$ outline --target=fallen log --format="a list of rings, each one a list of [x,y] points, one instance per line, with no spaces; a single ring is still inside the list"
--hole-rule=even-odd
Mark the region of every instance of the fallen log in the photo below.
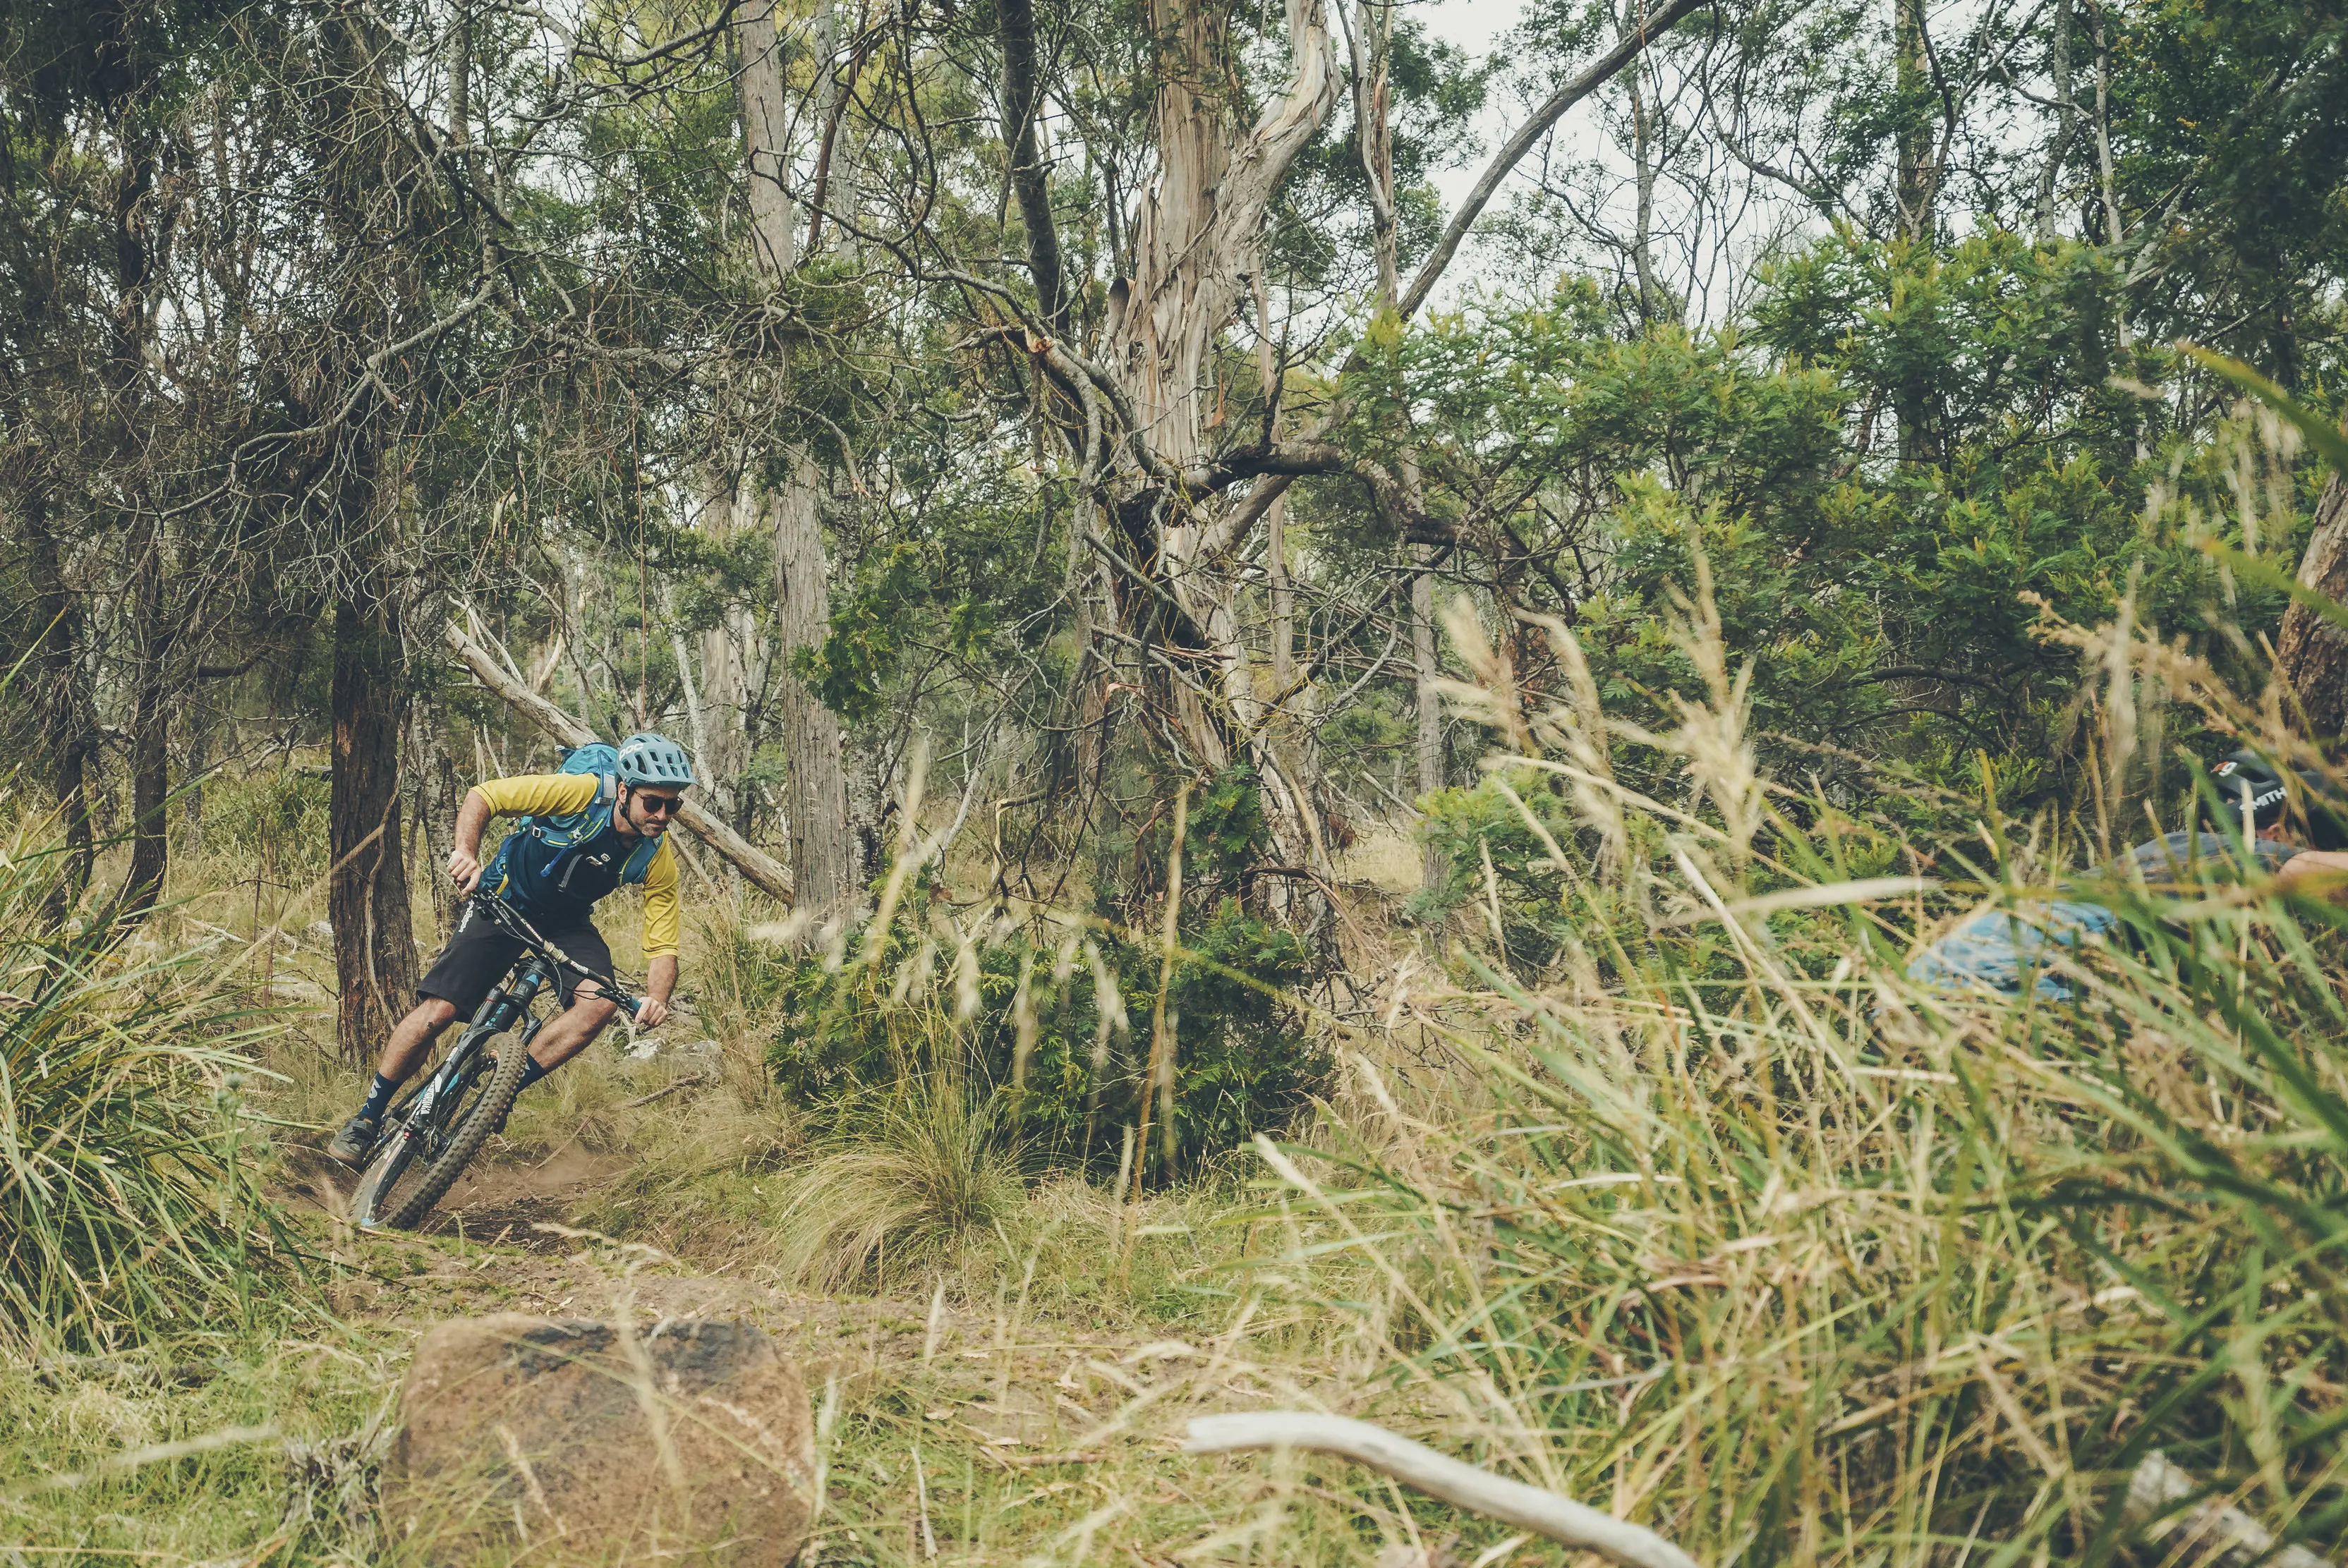
[[[481,683],[561,745],[575,747],[599,739],[592,731],[506,669],[490,652],[452,622],[444,629],[448,646]],[[677,821],[760,889],[788,904],[792,897],[790,875],[782,866],[688,797],[680,802]]]
[[[1183,1451],[1197,1455],[1274,1448],[1313,1450],[1347,1458],[1453,1504],[1601,1557],[1624,1568],[1698,1568],[1692,1557],[1654,1532],[1546,1490],[1497,1475],[1361,1420],[1304,1412],[1264,1412],[1203,1417],[1190,1420]]]

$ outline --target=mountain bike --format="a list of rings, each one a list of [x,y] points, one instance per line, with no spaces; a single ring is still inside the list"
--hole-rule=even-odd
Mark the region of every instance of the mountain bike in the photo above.
[[[561,970],[594,982],[633,1017],[642,1004],[611,976],[587,968],[539,932],[510,904],[492,894],[476,893],[472,906],[494,926],[525,948],[505,978],[484,1000],[441,1063],[392,1106],[351,1201],[350,1216],[362,1228],[413,1229],[422,1224],[489,1136],[501,1128],[520,1090],[530,1044],[547,1020],[530,1011],[534,1000],[556,985]],[[520,1023],[510,1040],[499,1039]]]

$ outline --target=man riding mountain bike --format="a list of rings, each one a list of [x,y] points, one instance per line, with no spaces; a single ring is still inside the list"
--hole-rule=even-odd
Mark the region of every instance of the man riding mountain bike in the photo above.
[[[481,889],[497,896],[587,969],[609,974],[610,949],[590,918],[594,904],[626,882],[644,888],[643,946],[649,973],[636,1023],[649,1030],[664,1020],[678,972],[680,912],[675,850],[664,840],[684,791],[696,782],[685,750],[661,734],[641,732],[620,743],[613,773],[569,772],[489,780],[469,791],[458,816],[448,873],[468,897]],[[475,1012],[522,953],[523,943],[469,906],[444,949],[418,983],[419,1004],[397,1024],[384,1048],[367,1100],[327,1146],[331,1156],[355,1170],[366,1165],[397,1088],[424,1062],[448,1025]],[[526,1088],[590,1045],[618,1009],[595,982],[567,972],[558,979],[562,1009],[532,1038],[520,1085]],[[491,815],[523,817],[486,868],[479,858],[482,834]]]
[[[2214,811],[2204,802],[2185,827],[2136,846],[2105,870],[2165,890],[2208,877],[2271,875],[2274,886],[2314,890],[2335,902],[2348,903],[2348,803],[2322,777],[2294,774],[2252,750],[2240,750],[2209,769]],[[1945,995],[2019,995],[2026,982],[2040,1001],[2068,1001],[2073,987],[2047,967],[2056,949],[2077,949],[2091,938],[2113,938],[2124,934],[2122,917],[2106,901],[2056,897],[2019,910],[1995,905],[1977,910],[1922,949],[1906,967],[1909,978]]]

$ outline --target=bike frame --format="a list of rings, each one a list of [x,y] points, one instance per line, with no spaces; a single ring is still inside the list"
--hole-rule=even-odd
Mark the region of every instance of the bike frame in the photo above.
[[[371,1162],[393,1138],[423,1138],[427,1154],[437,1157],[450,1130],[438,1125],[433,1113],[443,1101],[459,1091],[480,1064],[483,1044],[523,1021],[517,1038],[518,1048],[526,1050],[546,1020],[528,1013],[535,999],[555,983],[558,964],[598,983],[607,997],[633,1015],[642,1005],[611,977],[586,968],[542,936],[520,913],[494,895],[478,895],[474,903],[496,927],[525,944],[526,952],[484,1000],[438,1067],[392,1108],[386,1119],[387,1132],[367,1153]]]
[[[428,1122],[433,1109],[469,1075],[484,1041],[506,1031],[554,979],[545,958],[532,954],[484,1001],[442,1063],[411,1096],[393,1110],[392,1117],[410,1128],[420,1120]],[[545,1020],[533,1016],[527,1020],[518,1036],[519,1046],[526,1050]]]

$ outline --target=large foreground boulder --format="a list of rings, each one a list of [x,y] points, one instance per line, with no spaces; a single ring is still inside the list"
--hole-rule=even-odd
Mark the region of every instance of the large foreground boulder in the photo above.
[[[613,1324],[502,1315],[440,1325],[422,1341],[403,1389],[404,1422],[386,1472],[383,1499],[392,1532],[417,1560],[438,1563],[613,1564],[657,1562],[728,1568],[783,1568],[801,1549],[816,1496],[810,1404],[800,1375],[757,1328],[742,1323],[668,1321],[629,1332]]]

